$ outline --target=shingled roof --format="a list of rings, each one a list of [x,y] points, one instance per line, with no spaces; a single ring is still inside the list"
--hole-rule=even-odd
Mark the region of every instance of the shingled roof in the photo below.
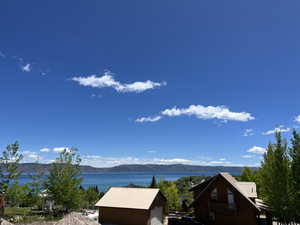
[[[133,188],[117,187],[113,187],[108,190],[108,191],[96,204],[95,206],[100,207],[126,208],[131,209],[142,209],[146,210],[150,208],[152,204],[152,203],[156,197],[160,192],[161,191],[157,188]]]

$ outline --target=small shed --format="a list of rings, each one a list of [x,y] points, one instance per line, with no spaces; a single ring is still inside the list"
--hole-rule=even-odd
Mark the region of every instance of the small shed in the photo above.
[[[99,223],[103,225],[107,224],[112,225],[163,225],[166,213],[167,201],[159,189],[155,188],[133,188],[115,187],[111,187],[107,192],[96,204],[99,209]]]

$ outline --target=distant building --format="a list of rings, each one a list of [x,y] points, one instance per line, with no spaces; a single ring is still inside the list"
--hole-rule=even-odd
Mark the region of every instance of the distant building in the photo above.
[[[271,224],[268,208],[263,202],[262,200],[257,199],[256,184],[253,182],[239,182],[228,173],[221,173],[189,189],[193,192],[194,200],[191,205],[194,209],[195,218],[206,223],[217,225],[255,225],[259,224],[261,214],[267,215],[266,224]]]
[[[119,225],[162,225],[164,221],[166,214],[167,201],[159,189],[155,188],[135,188],[115,187],[111,187],[107,192],[96,204],[99,209],[99,223],[102,225],[108,224]]]

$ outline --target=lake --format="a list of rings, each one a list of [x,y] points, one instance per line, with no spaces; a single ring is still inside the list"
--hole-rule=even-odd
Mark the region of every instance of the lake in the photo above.
[[[97,185],[100,191],[106,191],[109,187],[114,186],[125,186],[129,184],[134,184],[138,185],[147,186],[151,183],[152,176],[155,176],[157,180],[163,179],[167,180],[174,181],[181,177],[188,176],[212,176],[216,174],[212,172],[201,172],[197,173],[193,172],[189,173],[164,173],[142,172],[124,172],[120,173],[88,173],[82,174],[83,180],[82,186],[85,188],[92,185],[94,186]],[[23,184],[27,183],[31,181],[30,176],[23,173],[20,178],[20,183]],[[233,175],[240,175],[238,174],[230,173]]]

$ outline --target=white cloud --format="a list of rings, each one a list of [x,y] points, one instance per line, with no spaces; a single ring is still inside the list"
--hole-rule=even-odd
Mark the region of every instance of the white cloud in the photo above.
[[[48,152],[52,151],[48,148],[43,148],[38,151],[42,152]]]
[[[292,129],[288,128],[286,128],[282,125],[281,125],[277,127],[272,130],[269,130],[262,133],[262,135],[268,135],[275,134],[277,132],[282,132],[280,133],[288,132]]]
[[[299,114],[296,118],[295,116],[295,122],[296,122],[300,123],[300,116]]]
[[[221,161],[225,161],[227,159],[223,158],[218,159]]]
[[[53,147],[53,152],[60,153],[64,151],[65,150],[68,152],[72,151],[69,149],[71,148],[65,147],[55,147],[54,149]]]
[[[247,150],[247,152],[257,154],[264,154],[266,151],[266,149],[261,147],[255,146],[251,147],[251,148]]]
[[[125,157],[106,157],[98,155],[87,155],[82,157],[82,164],[85,165],[89,165],[97,167],[108,167],[125,164],[190,164],[194,161],[188,159],[178,158],[145,158],[129,157],[131,156]]]
[[[85,77],[73,77],[72,80],[77,82],[81,85],[84,86],[88,86],[96,88],[101,88],[110,87],[115,89],[116,91],[121,92],[134,92],[139,93],[147,90],[166,85],[166,82],[158,83],[160,82],[154,82],[149,80],[142,82],[138,81],[131,83],[125,83],[123,84],[118,81],[115,80],[112,73],[110,71],[106,71],[102,76],[97,77],[96,75],[92,75]]]
[[[254,158],[256,156],[253,154],[251,155],[249,154],[245,155],[243,155],[242,158]]]
[[[211,106],[195,105],[191,105],[187,108],[180,108],[174,107],[171,109],[167,109],[161,112],[162,115],[173,117],[176,116],[186,115],[191,116],[195,116],[200,119],[218,119],[226,121],[230,120],[235,121],[240,121],[244,122],[255,119],[250,113],[244,112],[233,112],[224,106]]]
[[[248,136],[253,136],[254,134],[254,130],[252,129],[246,129],[243,134],[243,136],[247,137]]]
[[[24,158],[23,157],[23,162],[31,162],[35,161],[40,160],[43,158],[39,156],[37,152],[27,151],[23,151],[22,154]]]
[[[165,163],[189,163],[193,161],[189,160],[180,158],[175,158],[173,159],[159,159],[158,162]]]
[[[26,65],[22,66],[21,65],[21,70],[24,72],[30,72],[31,70],[31,64],[27,63]]]
[[[160,116],[156,116],[154,117],[142,117],[135,120],[135,121],[140,123],[147,122],[155,122],[160,120],[161,119],[163,118]]]
[[[222,160],[213,160],[215,161],[211,161],[208,163],[213,165],[215,164],[220,165],[232,164],[230,163],[232,162]]]

